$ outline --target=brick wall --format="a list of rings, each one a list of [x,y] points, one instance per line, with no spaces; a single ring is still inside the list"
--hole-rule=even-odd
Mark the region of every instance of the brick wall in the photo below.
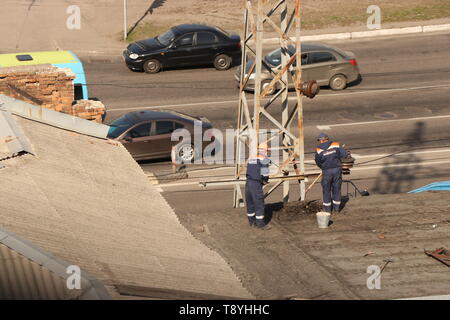
[[[75,75],[70,69],[64,68],[59,68],[49,65],[38,65],[34,66],[24,66],[5,68],[0,68],[0,93],[7,95],[14,98],[50,109],[68,114],[74,115],[89,120],[100,122],[105,111],[104,105],[100,101],[81,100],[74,104],[74,87],[73,82]]]
[[[72,106],[72,114],[87,120],[92,120],[102,124],[102,119],[105,113],[105,106],[100,101],[88,100],[78,100],[77,103]]]

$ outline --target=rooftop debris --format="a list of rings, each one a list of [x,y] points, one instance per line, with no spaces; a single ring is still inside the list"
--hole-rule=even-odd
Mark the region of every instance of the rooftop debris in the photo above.
[[[322,207],[321,203],[317,200],[310,201],[297,201],[285,204],[281,209],[275,210],[276,214],[276,218],[281,221],[290,221],[300,219],[306,216],[314,216],[314,219],[316,213],[321,211]]]
[[[443,263],[449,267],[450,267],[450,251],[445,249],[444,247],[431,251],[424,251],[427,255],[432,257]]]

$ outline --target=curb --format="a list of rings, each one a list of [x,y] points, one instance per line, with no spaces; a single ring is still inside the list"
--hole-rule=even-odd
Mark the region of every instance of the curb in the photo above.
[[[363,31],[339,33],[301,36],[301,41],[312,41],[335,40],[347,40],[396,35],[400,35],[420,33],[436,32],[450,30],[450,24],[443,24],[439,25],[431,25],[411,27],[384,29],[369,31]],[[79,50],[73,49],[72,51],[76,53],[80,58],[88,62],[100,61],[101,62],[118,62],[122,61],[122,49],[102,51],[90,50]],[[279,38],[271,38],[263,40],[265,44],[278,44],[280,40]],[[294,37],[291,37],[292,42],[296,40]],[[254,40],[250,40],[249,42],[254,42]]]
[[[118,53],[109,51],[105,52],[97,51],[89,51],[71,50],[84,62],[90,62],[88,63],[97,62],[119,62],[123,61],[122,53],[123,52],[118,50],[117,52]]]
[[[301,41],[309,41],[332,40],[346,40],[376,37],[394,35],[399,35],[419,33],[423,33],[450,30],[450,24],[443,24],[441,25],[432,25],[412,27],[398,28],[388,29],[384,29],[369,31],[350,32],[342,33],[328,34],[305,36],[301,36]],[[271,44],[279,43],[279,38],[272,38],[268,39],[264,39],[264,43]],[[295,38],[291,38],[292,41],[295,41]]]

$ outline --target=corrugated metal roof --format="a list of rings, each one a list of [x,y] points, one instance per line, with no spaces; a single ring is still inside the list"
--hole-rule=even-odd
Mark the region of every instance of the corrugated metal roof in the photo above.
[[[47,299],[56,300],[72,298],[76,298],[78,295],[71,296],[70,292],[65,286],[65,280],[57,276],[46,268],[42,267],[23,256],[18,254],[13,250],[0,243],[0,300],[42,300]]]
[[[33,153],[31,146],[28,140],[10,113],[4,110],[0,109],[0,160],[9,158],[17,155],[22,152]],[[2,166],[0,163],[0,169]]]
[[[69,275],[66,268],[70,265],[28,242],[0,227],[0,300],[55,300],[78,299],[110,299],[104,287],[100,286],[84,273],[80,275],[81,289],[69,289],[66,282]]]

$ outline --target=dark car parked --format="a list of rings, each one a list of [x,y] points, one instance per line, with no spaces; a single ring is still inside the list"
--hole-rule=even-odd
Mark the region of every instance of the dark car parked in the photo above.
[[[158,73],[163,67],[185,66],[204,65],[212,63],[217,70],[225,70],[231,67],[234,61],[240,58],[241,54],[241,45],[239,35],[231,35],[225,31],[217,27],[197,24],[183,24],[171,28],[170,30],[163,34],[155,37],[131,43],[123,53],[126,64],[130,69],[142,71],[143,70],[148,73]]]
[[[128,150],[135,160],[141,160],[163,158],[171,157],[172,146],[177,145],[176,154],[179,160],[189,163],[202,153],[204,146],[212,143],[208,141],[202,143],[202,150],[196,150],[194,144],[194,121],[201,121],[202,127],[202,138],[207,130],[213,127],[207,118],[201,117],[198,118],[172,111],[137,111],[128,113],[120,117],[111,123],[108,134],[108,138],[120,141],[124,146]],[[184,128],[190,132],[191,139],[190,143],[180,143],[177,141],[170,141],[173,131]],[[212,141],[215,141],[211,133],[207,138]]]

